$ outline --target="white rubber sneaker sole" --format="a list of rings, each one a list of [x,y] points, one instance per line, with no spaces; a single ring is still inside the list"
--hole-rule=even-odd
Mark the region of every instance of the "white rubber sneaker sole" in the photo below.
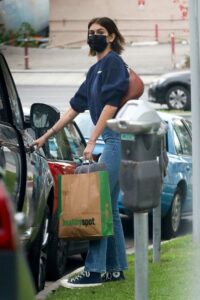
[[[93,287],[100,286],[103,284],[101,283],[82,284],[74,284],[69,282],[68,280],[64,279],[60,281],[60,284],[62,287],[74,289],[72,288],[78,288]]]

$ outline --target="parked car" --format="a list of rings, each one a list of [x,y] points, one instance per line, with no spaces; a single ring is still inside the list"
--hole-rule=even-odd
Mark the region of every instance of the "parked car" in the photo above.
[[[2,300],[35,300],[35,292],[34,285],[26,259],[22,248],[19,241],[19,234],[14,217],[14,209],[8,193],[1,179],[0,180],[0,271],[0,292]],[[16,219],[18,220],[18,224],[23,225],[23,214],[18,214]]]
[[[77,125],[73,121],[71,123],[65,126],[61,131],[49,138],[43,148],[43,150],[48,161],[49,167],[53,176],[55,185],[54,190],[54,197],[52,205],[52,216],[50,225],[50,229],[47,258],[47,278],[51,280],[56,280],[62,276],[66,268],[67,257],[76,254],[81,254],[84,259],[88,249],[88,241],[85,240],[81,241],[66,241],[58,237],[58,227],[59,223],[58,216],[58,175],[69,174],[73,174],[76,168],[81,162],[81,158],[86,145],[85,141]],[[48,128],[44,123],[42,126],[41,122],[36,121],[36,114],[40,113],[40,120],[55,119],[51,115],[57,112],[56,108],[40,103],[35,103],[32,107],[33,116],[30,116],[30,112],[26,109],[24,110],[27,123],[30,122],[30,117],[33,122],[29,131],[34,139],[42,135]]]
[[[47,249],[49,237],[49,225],[52,213],[54,194],[54,182],[46,159],[42,150],[38,150],[33,152],[30,146],[33,142],[33,139],[28,132],[27,127],[22,110],[22,106],[18,95],[17,90],[5,59],[2,53],[0,53],[0,164],[3,174],[3,180],[6,187],[10,194],[11,199],[15,208],[17,214],[19,211],[24,213],[27,221],[26,226],[20,235],[20,239],[23,244],[26,251],[29,263],[37,291],[43,289],[45,282],[46,265],[47,261]]]
[[[192,153],[191,122],[181,117],[175,115],[164,113],[159,113],[160,117],[168,124],[168,130],[166,136],[166,143],[168,159],[169,159],[167,170],[167,174],[164,180],[161,197],[162,232],[163,237],[168,238],[176,235],[180,227],[181,222],[181,218],[192,214],[192,209]],[[75,120],[87,141],[94,126],[91,120],[89,112],[87,111],[78,115]],[[97,141],[94,151],[95,156],[98,157],[101,155],[103,148],[103,142],[101,136]],[[121,191],[118,198],[118,207],[122,213],[131,214],[124,206]]]
[[[167,104],[168,108],[172,110],[191,110],[191,85],[190,70],[183,70],[185,71],[180,71],[167,73],[161,76],[149,85],[148,94],[149,101],[152,102],[162,104]]]

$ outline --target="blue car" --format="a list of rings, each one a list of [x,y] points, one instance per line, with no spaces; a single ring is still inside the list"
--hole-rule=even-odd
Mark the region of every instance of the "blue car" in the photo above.
[[[192,145],[191,122],[185,118],[166,113],[159,113],[160,117],[168,124],[168,130],[166,136],[166,145],[168,157],[168,161],[167,174],[164,180],[161,196],[161,206],[162,228],[162,235],[166,238],[170,238],[177,235],[181,224],[181,219],[192,214]],[[87,111],[82,114],[78,115],[75,120],[87,141],[94,127],[91,120],[89,112]],[[97,141],[96,146],[93,153],[95,157],[99,157],[103,151],[104,143],[101,137]],[[131,214],[124,206],[122,194],[120,192],[118,199],[118,206],[121,213]]]

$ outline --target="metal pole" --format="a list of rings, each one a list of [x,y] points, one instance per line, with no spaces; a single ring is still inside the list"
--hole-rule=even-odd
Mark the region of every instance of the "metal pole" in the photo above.
[[[28,34],[26,33],[24,33],[24,55],[25,69],[29,69],[29,58],[28,43]]]
[[[12,29],[10,32],[10,44],[9,42],[10,46],[14,46],[15,39],[14,36]]]
[[[155,41],[157,41],[158,43],[159,39],[159,35],[158,24],[155,24]]]
[[[135,252],[135,300],[147,300],[148,298],[148,213],[134,213],[134,230]]]
[[[172,68],[175,69],[175,37],[173,31],[171,34],[171,56]]]
[[[200,243],[200,203],[199,199],[200,191],[200,186],[199,182],[200,178],[200,140],[199,136],[200,122],[200,92],[199,88],[200,78],[200,23],[199,19],[200,15],[200,5],[199,0],[189,0],[189,9],[190,31],[190,40],[191,48],[190,46],[191,56],[191,86],[192,120],[192,137],[193,159],[193,238],[194,242]]]
[[[159,202],[159,206],[153,209],[153,262],[155,263],[160,262],[160,254],[161,236],[161,205]]]

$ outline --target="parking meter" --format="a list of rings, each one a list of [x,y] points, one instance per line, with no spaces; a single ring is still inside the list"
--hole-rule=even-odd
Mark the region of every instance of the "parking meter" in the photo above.
[[[123,195],[123,204],[133,212],[134,218],[134,234],[135,256],[135,300],[148,300],[148,214],[148,210],[159,206],[161,188],[162,184],[162,178],[167,165],[164,153],[164,138],[166,129],[161,119],[156,111],[148,105],[146,101],[138,100],[131,100],[125,104],[114,119],[107,121],[107,126],[113,130],[121,133],[122,147],[122,157],[120,175],[120,184]]]
[[[123,195],[123,204],[129,209],[135,212],[140,212],[147,211],[159,205],[162,180],[162,175],[161,164],[158,162],[162,152],[163,139],[165,132],[163,128],[161,119],[156,111],[144,101],[140,100],[133,100],[127,102],[125,106],[119,111],[115,119],[109,120],[107,122],[107,126],[112,129],[121,133],[122,145],[122,156],[120,176],[120,184]]]

